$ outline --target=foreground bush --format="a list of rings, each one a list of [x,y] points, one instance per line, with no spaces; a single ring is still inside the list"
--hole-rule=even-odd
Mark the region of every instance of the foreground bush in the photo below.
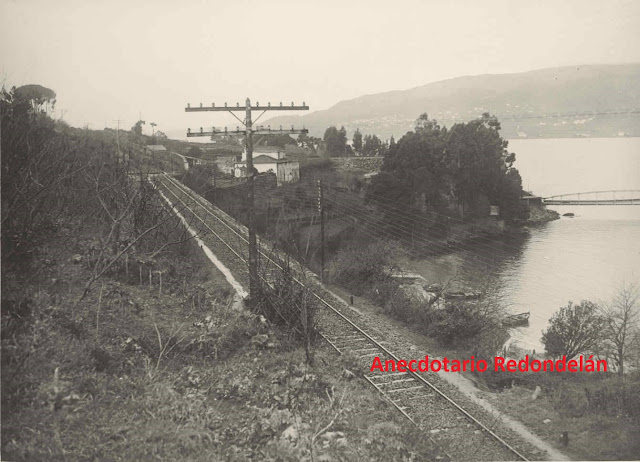
[[[366,245],[352,245],[340,251],[337,255],[333,280],[341,285],[356,295],[372,294],[374,296],[379,295],[382,287],[389,298],[392,294],[393,281],[389,274],[396,268],[396,261],[399,251],[398,247],[390,243],[382,242],[376,242]]]

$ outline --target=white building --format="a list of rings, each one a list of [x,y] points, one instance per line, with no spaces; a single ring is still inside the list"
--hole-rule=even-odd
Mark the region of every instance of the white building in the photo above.
[[[256,146],[253,152],[253,164],[258,173],[265,173],[270,172],[276,175],[278,187],[285,183],[298,182],[300,177],[299,168],[299,162],[286,159],[284,149],[276,147],[264,146]],[[247,170],[246,163],[246,149],[242,155],[242,159],[234,164],[234,177],[246,177]]]

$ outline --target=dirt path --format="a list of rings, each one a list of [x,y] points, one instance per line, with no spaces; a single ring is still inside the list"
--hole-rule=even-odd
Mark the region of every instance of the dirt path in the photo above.
[[[496,408],[489,402],[477,395],[478,390],[472,382],[461,374],[453,372],[443,372],[441,371],[437,373],[442,379],[455,386],[469,398],[492,414],[498,414],[503,422],[510,428],[524,439],[541,450],[546,452],[551,460],[563,461],[571,459],[532,432],[522,423],[506,415]],[[429,354],[426,352],[420,351],[420,355]],[[435,358],[435,356],[429,355]]]
[[[199,238],[197,231],[192,228],[182,214],[176,209],[168,198],[160,191],[158,191],[161,196],[173,210],[175,214],[179,217],[185,227],[211,262],[224,276],[235,292],[233,299],[233,307],[236,309],[244,309],[244,299],[248,296],[248,292],[246,290],[237,280],[226,266],[222,263],[205,243]]]

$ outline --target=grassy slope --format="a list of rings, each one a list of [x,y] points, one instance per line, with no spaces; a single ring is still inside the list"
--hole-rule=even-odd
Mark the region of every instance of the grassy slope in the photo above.
[[[141,286],[135,273],[126,283],[108,279],[97,284],[86,299],[74,307],[89,272],[82,262],[74,263],[72,257],[84,253],[83,242],[92,235],[62,235],[39,255],[33,279],[29,283],[33,295],[29,307],[3,307],[2,404],[2,460],[265,460],[308,460],[312,446],[316,460],[404,460],[414,455],[414,460],[431,460],[436,456],[429,442],[361,380],[345,378],[343,361],[328,348],[318,345],[315,367],[305,368],[303,350],[292,344],[285,333],[274,331],[253,315],[228,308],[229,289],[221,274],[208,270],[200,255],[187,244],[161,255],[155,267],[167,270],[160,295],[157,278],[150,287],[146,273]]]

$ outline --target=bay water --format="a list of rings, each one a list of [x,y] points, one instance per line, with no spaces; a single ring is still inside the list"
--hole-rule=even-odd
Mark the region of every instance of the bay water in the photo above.
[[[554,312],[571,301],[577,303],[583,300],[605,302],[611,299],[623,282],[640,282],[640,205],[590,206],[548,206],[561,214],[571,213],[575,215],[533,227],[521,235],[488,239],[459,248],[456,252],[438,257],[408,262],[408,269],[423,275],[428,281],[444,283],[455,277],[458,284],[479,289],[490,287],[492,295],[511,313],[531,312],[529,326],[511,330],[512,342],[524,349],[542,351],[541,334]],[[509,141],[509,152],[516,152],[516,164],[523,179],[523,187],[542,197],[572,193],[612,190],[640,190],[640,138],[622,138],[520,139]]]

